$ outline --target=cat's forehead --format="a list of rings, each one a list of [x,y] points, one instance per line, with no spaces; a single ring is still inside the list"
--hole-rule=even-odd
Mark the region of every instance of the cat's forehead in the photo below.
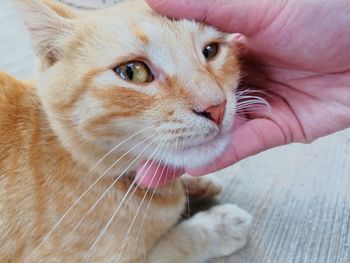
[[[105,55],[106,60],[110,59],[110,63],[114,63],[115,59],[122,61],[144,56],[154,60],[160,63],[165,60],[169,60],[176,61],[179,54],[186,55],[188,60],[191,56],[195,56],[194,50],[203,48],[204,45],[224,37],[223,34],[210,27],[191,21],[183,20],[177,21],[166,18],[155,13],[144,4],[140,4],[137,8],[130,9],[129,6],[124,4],[111,10],[99,12],[94,18],[88,18],[91,34],[87,41],[90,47],[96,48],[100,47],[100,55],[108,53],[107,51],[113,52],[113,55]]]
[[[222,34],[212,28],[201,23],[197,23],[193,21],[183,20],[173,20],[160,15],[151,10],[143,4],[141,7],[130,12],[129,9],[118,8],[118,6],[109,12],[107,13],[100,13],[102,16],[104,21],[95,20],[99,25],[109,29],[120,42],[123,40],[131,40],[136,42],[135,45],[138,44],[143,46],[161,42],[170,42],[178,45],[179,42],[184,43],[194,41],[203,41],[221,36]]]

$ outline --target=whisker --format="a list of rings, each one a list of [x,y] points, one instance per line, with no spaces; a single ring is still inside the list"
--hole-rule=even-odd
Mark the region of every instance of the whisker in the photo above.
[[[257,89],[245,88],[247,89],[240,90],[235,93],[237,97],[238,96],[248,94],[262,94],[266,97],[272,97],[271,94],[268,93],[262,90]]]
[[[268,104],[268,102],[264,98],[256,96],[248,95],[244,95],[237,97],[238,99],[238,103],[240,103],[252,100],[263,102],[263,103]]]
[[[271,108],[269,103],[268,102],[265,98],[256,96],[250,94],[254,94],[258,93],[256,91],[248,90],[242,90],[244,91],[237,92],[236,95],[237,102],[236,107],[236,112],[237,114],[242,113],[247,114],[252,113],[256,113],[260,112],[260,114],[262,110],[268,112],[265,114],[269,114],[271,112]],[[264,92],[259,92],[262,93]]]
[[[245,95],[237,95],[237,98],[242,99],[251,99],[251,98],[260,100],[261,99],[266,100],[262,97],[261,97],[254,95],[249,95],[243,94]]]
[[[95,202],[93,205],[87,212],[79,221],[74,227],[71,232],[71,233],[75,232],[78,228],[83,222],[87,216],[91,214],[91,213],[95,208],[98,204],[107,194],[114,186],[119,180],[130,168],[152,144],[153,142],[157,140],[157,138],[154,138],[136,157],[128,166],[128,167],[124,169],[124,170],[112,183],[105,191]],[[140,145],[145,142],[145,140],[151,139],[150,138],[153,136],[150,136],[143,141],[138,144]],[[112,168],[108,168],[107,170],[111,169]],[[122,157],[118,159],[119,161]],[[113,165],[111,166],[115,165],[116,161]]]
[[[140,235],[141,233],[142,228],[144,224],[148,211],[150,207],[152,198],[151,198],[149,202],[148,203],[147,207],[145,211],[144,217],[143,218],[137,235],[136,242],[137,244]],[[162,170],[161,174],[163,174],[165,170],[166,169],[167,169],[166,178],[168,177],[169,166],[166,167],[168,168],[164,168],[167,166],[164,166]],[[167,164],[169,160],[171,155],[171,151],[169,151],[168,155],[165,162],[163,163]],[[152,181],[153,183],[153,179],[152,177]],[[158,182],[157,184],[159,184]],[[167,179],[166,180],[167,182]]]
[[[267,106],[269,104],[265,99],[259,98],[260,99],[254,98],[243,98],[245,99],[240,99],[237,103],[237,105],[241,105],[247,103],[253,103],[253,102],[257,104],[262,104]]]
[[[131,139],[140,134],[143,132],[144,132],[157,126],[158,125],[153,125],[142,130],[135,133],[124,140],[118,144],[114,147],[101,158],[90,170],[93,170],[107,157],[119,147],[130,140]]]
[[[237,104],[236,108],[241,108],[248,107],[252,105],[258,105],[262,106],[267,107],[267,104],[261,101],[253,100],[252,100],[248,102],[242,102]]]
[[[250,114],[256,113],[261,111],[259,109],[261,108],[256,107],[253,109],[242,109],[237,111],[236,114],[237,115],[242,116],[246,118],[247,118],[248,121],[250,119],[245,115]],[[265,108],[262,108],[262,110],[265,110]]]
[[[117,262],[119,262],[121,256],[124,249],[126,245],[127,239],[136,220],[142,207],[150,188],[147,188],[147,189],[141,202],[138,208],[132,221],[131,222],[126,234],[123,242],[122,245]],[[149,204],[151,203],[151,199],[152,200],[155,193],[160,182],[161,176],[158,179],[158,180],[151,196]],[[164,150],[161,159],[165,158],[164,157],[164,155],[169,146],[169,143]],[[155,174],[157,173],[159,168],[160,168],[160,161],[156,169]],[[153,176],[150,184],[152,184],[154,179],[154,176]]]
[[[113,221],[117,214],[120,209],[131,191],[136,183],[136,180],[134,180],[130,186],[124,197],[121,201],[117,208],[113,214],[110,219],[102,230],[97,238],[93,243],[86,254],[83,259],[83,262],[87,262],[86,261],[90,256],[93,250],[94,250],[98,243],[105,234]],[[163,145],[162,143],[161,145],[158,145],[152,154],[148,159],[144,166],[145,168],[145,166],[152,157],[153,157],[154,153],[158,152],[155,158],[158,156],[160,146],[162,147]],[[132,194],[136,192],[137,188],[135,188]],[[152,164],[154,161],[153,159]],[[146,174],[145,172],[144,177]],[[130,199],[129,197],[128,201]]]
[[[178,140],[179,136],[177,136],[176,139],[175,146],[175,150],[174,154],[176,155],[178,151]],[[175,176],[175,170],[174,168],[172,179],[170,188],[171,190],[172,193],[173,191],[173,184],[174,180],[173,180]],[[183,162],[184,164],[184,161]]]
[[[108,170],[104,173],[93,182],[91,186],[84,191],[79,197],[70,207],[63,215],[55,224],[51,229],[45,236],[41,242],[39,244],[29,256],[26,261],[27,262],[35,255],[40,247],[47,241],[50,236],[57,228],[65,218],[73,209],[82,199],[105,175],[108,171]],[[151,138],[153,136],[149,136],[144,140],[139,143],[132,148],[121,157],[117,160],[119,161],[132,151],[138,147],[147,140]],[[117,164],[115,162],[113,165]],[[126,141],[125,139],[124,144]]]
[[[250,104],[240,105],[240,106],[236,108],[237,113],[238,112],[246,110],[252,110],[257,111],[259,108],[259,110],[264,109],[269,111],[269,107],[268,107],[265,105],[252,103]]]

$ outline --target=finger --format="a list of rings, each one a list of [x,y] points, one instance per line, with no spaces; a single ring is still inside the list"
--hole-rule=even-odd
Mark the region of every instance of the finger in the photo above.
[[[200,176],[214,172],[232,165],[237,162],[247,157],[258,154],[263,151],[286,143],[285,135],[278,125],[273,121],[266,119],[257,119],[250,121],[238,128],[232,133],[231,138],[232,142],[224,153],[214,161],[215,167],[211,165],[194,169],[187,169],[186,172],[193,176]]]
[[[285,1],[252,0],[219,0],[215,1],[211,0],[175,0],[145,0],[154,10],[169,17],[194,19],[198,21],[202,21],[228,32],[237,32],[249,36],[259,31],[268,25],[278,14],[283,8]]]

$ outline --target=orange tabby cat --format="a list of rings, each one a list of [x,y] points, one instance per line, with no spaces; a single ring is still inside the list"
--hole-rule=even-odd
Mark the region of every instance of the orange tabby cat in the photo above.
[[[233,205],[217,206],[177,225],[185,203],[183,184],[180,180],[156,189],[140,189],[135,180],[135,169],[143,161],[167,163],[174,166],[203,164],[212,161],[226,146],[235,111],[234,93],[237,86],[239,72],[236,53],[229,43],[229,37],[207,26],[188,21],[173,21],[153,13],[142,1],[125,1],[108,10],[81,12],[47,0],[17,0],[18,5],[32,38],[34,48],[41,61],[40,75],[36,84],[21,82],[4,73],[0,74],[0,262],[204,262],[210,258],[227,255],[240,249],[246,242],[251,219],[247,213]],[[213,195],[220,190],[210,179],[185,178],[191,193]]]

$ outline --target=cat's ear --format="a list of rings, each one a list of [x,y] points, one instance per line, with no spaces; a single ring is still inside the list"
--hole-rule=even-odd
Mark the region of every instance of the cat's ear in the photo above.
[[[54,2],[50,0],[15,0],[15,4],[20,13],[23,20],[30,34],[36,54],[50,65],[54,64],[58,60],[62,57],[64,43],[73,35],[74,29],[74,19],[77,15],[77,13],[66,6]]]

